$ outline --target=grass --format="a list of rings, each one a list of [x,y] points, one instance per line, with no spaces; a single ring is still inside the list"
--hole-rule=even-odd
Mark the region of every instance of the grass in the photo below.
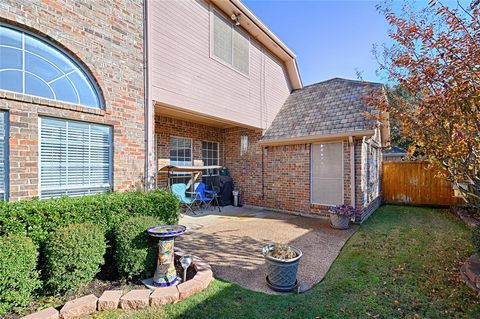
[[[470,242],[471,231],[449,213],[436,209],[396,206],[383,206],[366,222],[346,244],[324,280],[306,293],[280,296],[273,296],[250,291],[225,281],[215,280],[208,289],[182,302],[158,308],[149,308],[132,312],[120,310],[98,313],[91,317],[99,319],[128,318],[146,319],[151,318],[354,318],[480,318],[480,300],[475,294],[461,279],[459,273],[460,264],[473,252]]]

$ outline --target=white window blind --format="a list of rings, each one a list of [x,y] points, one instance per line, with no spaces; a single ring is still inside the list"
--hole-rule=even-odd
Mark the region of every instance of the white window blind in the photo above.
[[[239,71],[244,74],[249,74],[249,45],[250,43],[248,37],[238,30],[234,29],[233,30],[233,67]]]
[[[109,126],[73,121],[49,118],[41,118],[40,141],[40,194],[41,198],[59,197],[64,195],[75,196],[105,192],[111,190],[112,160],[111,128]]]
[[[343,178],[343,143],[338,143],[312,144],[311,171],[311,200],[313,204],[330,205],[338,205],[343,204],[344,200],[343,199],[344,183]]]
[[[6,200],[6,183],[7,179],[6,162],[6,158],[7,154],[6,149],[6,139],[7,141],[6,134],[6,112],[0,112],[0,200]]]
[[[362,186],[364,206],[368,206],[371,202],[379,196],[380,188],[379,174],[380,166],[380,160],[381,152],[375,147],[364,141],[362,144]]]
[[[249,73],[249,55],[250,41],[248,36],[246,35],[233,24],[216,12],[214,12],[213,19],[213,55],[242,73],[248,75]]]

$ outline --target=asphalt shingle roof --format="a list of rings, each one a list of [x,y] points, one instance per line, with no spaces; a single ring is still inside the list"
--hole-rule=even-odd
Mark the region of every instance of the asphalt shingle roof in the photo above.
[[[268,141],[273,140],[335,134],[372,129],[374,124],[373,120],[366,117],[365,112],[369,111],[362,100],[362,96],[371,94],[373,90],[381,90],[383,85],[378,83],[351,80],[339,78],[336,78],[310,85],[298,90],[293,91],[287,99],[270,127],[265,133],[262,139]]]

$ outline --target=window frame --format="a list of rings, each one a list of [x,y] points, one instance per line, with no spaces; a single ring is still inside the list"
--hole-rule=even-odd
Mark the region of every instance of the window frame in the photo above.
[[[0,197],[0,201],[8,201],[9,199],[9,162],[9,122],[10,124],[9,117],[9,111],[0,109],[0,114],[3,114],[4,126],[3,138],[4,138],[2,145],[4,153],[3,155],[4,165],[3,174],[4,172],[4,192],[3,197]]]
[[[190,166],[193,166],[194,157],[193,154],[194,145],[193,142],[193,138],[182,137],[180,136],[170,135],[169,138],[169,161],[172,166],[171,153],[172,139],[174,138],[178,139],[189,140],[190,142]],[[183,172],[174,172],[170,173],[170,178],[177,179],[184,179],[186,178],[190,179],[191,175],[191,173]]]
[[[310,201],[311,205],[317,205],[329,207],[334,207],[345,203],[345,167],[344,141],[331,141],[330,142],[326,142],[312,143],[310,147]],[[342,199],[340,204],[335,204],[316,202],[313,201],[313,170],[314,166],[313,159],[313,145],[321,145],[324,144],[341,144],[341,174],[342,188],[341,197]]]
[[[220,143],[215,141],[205,140],[201,140],[202,146],[202,157],[203,165],[205,166],[209,166],[210,164],[206,164],[203,155],[204,147],[204,143],[209,143],[216,144],[217,146],[217,159],[216,157],[217,162],[216,166],[220,166]],[[207,174],[204,175],[204,177],[217,176],[219,176],[219,170],[217,170],[217,173]],[[208,158],[206,159],[212,159],[210,158],[206,157]],[[216,164],[211,164],[213,165],[215,165]]]
[[[209,34],[210,38],[209,40],[210,48],[210,58],[233,70],[239,74],[250,80],[250,71],[251,47],[251,39],[250,35],[232,22],[221,12],[215,8],[210,4],[210,30]],[[232,63],[230,64],[214,54],[214,43],[215,39],[214,32],[215,14],[227,21],[224,22],[230,23],[231,32],[232,44]],[[234,67],[233,62],[233,58],[234,54],[233,50],[233,31],[235,30],[242,34],[248,41],[248,72],[244,73],[238,69]]]
[[[22,72],[31,74],[36,77],[39,77],[32,73],[25,71],[25,56],[24,52],[25,34],[45,44],[58,51],[75,66],[79,69],[74,71],[80,71],[88,80],[92,86],[98,100],[98,106],[91,106],[79,103],[75,103],[58,99],[57,99],[25,93],[25,75],[22,75],[22,92],[12,91],[0,88],[0,91],[10,92],[15,94],[19,94],[25,96],[29,96],[39,98],[56,103],[62,103],[75,106],[80,106],[84,108],[96,110],[105,110],[106,107],[103,93],[97,81],[92,74],[92,73],[85,64],[81,60],[74,56],[65,49],[45,36],[37,34],[36,33],[18,26],[6,23],[0,21],[0,28],[3,27],[22,33]],[[40,57],[48,63],[52,63],[51,62],[42,57]],[[74,83],[68,79],[73,87]],[[68,73],[74,73],[73,71]]]
[[[114,161],[113,157],[114,153],[114,140],[113,133],[114,131],[112,126],[105,124],[93,122],[82,121],[62,118],[49,116],[38,116],[38,197],[43,200],[44,199],[48,199],[57,198],[56,196],[48,197],[42,197],[42,184],[41,180],[42,168],[42,145],[41,141],[42,127],[42,119],[50,119],[63,121],[68,122],[83,123],[81,124],[94,125],[108,127],[109,131],[109,167],[108,171],[109,177],[109,189],[111,192],[114,188],[113,181],[113,166]],[[83,196],[93,195],[94,194],[72,195],[65,194],[60,196],[78,197]]]

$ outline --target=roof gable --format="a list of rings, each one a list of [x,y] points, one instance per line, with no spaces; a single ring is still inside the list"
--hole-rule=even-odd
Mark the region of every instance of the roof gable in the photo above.
[[[375,121],[366,116],[366,112],[372,112],[363,102],[362,97],[371,94],[372,90],[382,90],[383,84],[338,78],[335,78],[326,81],[310,85],[298,90],[293,91],[287,99],[270,127],[265,133],[262,141],[269,141],[298,138],[311,136],[332,135],[350,132],[371,130],[375,128]]]

